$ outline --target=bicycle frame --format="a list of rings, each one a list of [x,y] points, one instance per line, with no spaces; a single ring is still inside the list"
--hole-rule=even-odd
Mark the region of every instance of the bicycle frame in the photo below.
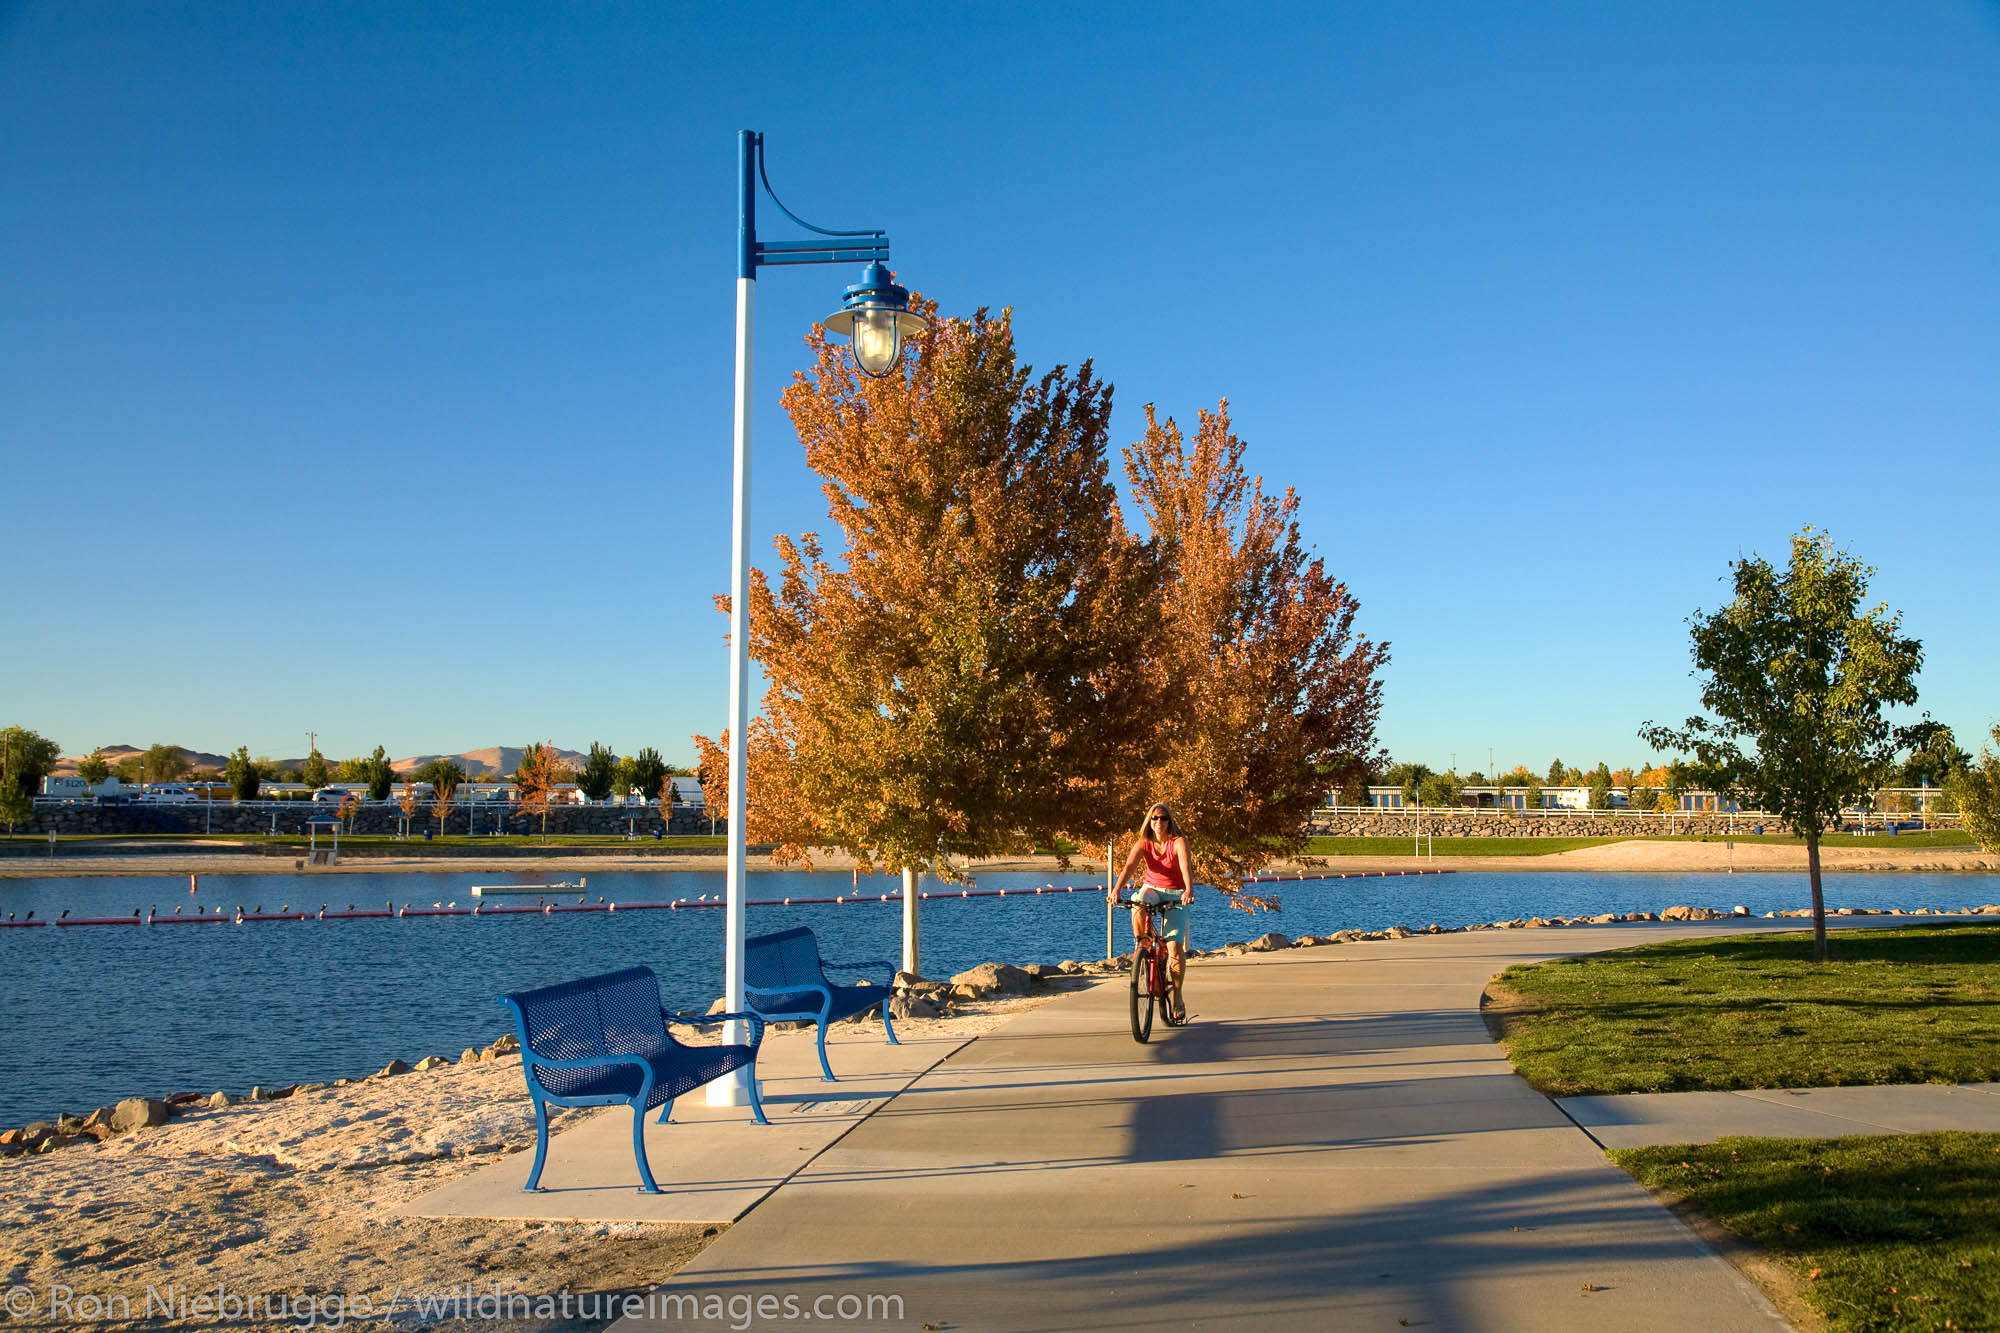
[[[1131,1030],[1135,1041],[1144,1044],[1149,1040],[1154,1008],[1157,1004],[1162,1020],[1170,1027],[1178,1025],[1172,1009],[1172,991],[1167,962],[1168,950],[1162,931],[1164,914],[1174,902],[1147,903],[1136,899],[1124,899],[1121,904],[1140,912],[1135,939],[1130,985]]]

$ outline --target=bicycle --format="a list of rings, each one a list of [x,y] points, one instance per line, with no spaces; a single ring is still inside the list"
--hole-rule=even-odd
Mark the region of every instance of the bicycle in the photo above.
[[[1155,1004],[1168,1028],[1178,1026],[1186,1021],[1174,1016],[1172,988],[1168,967],[1168,952],[1163,934],[1164,914],[1169,908],[1180,904],[1170,901],[1147,903],[1135,898],[1120,900],[1123,905],[1142,912],[1141,929],[1136,934],[1130,982],[1130,1016],[1132,1036],[1142,1045],[1149,1040]]]

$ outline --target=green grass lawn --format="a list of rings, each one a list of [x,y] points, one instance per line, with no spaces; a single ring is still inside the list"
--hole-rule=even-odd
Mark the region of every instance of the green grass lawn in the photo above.
[[[2000,1134],[1934,1133],[1821,1140],[1724,1139],[1714,1145],[1679,1145],[1612,1152],[1611,1157],[1651,1189],[1684,1197],[1736,1233],[1764,1248],[1799,1277],[1801,1295],[1839,1330],[1972,1330],[2000,1326]]]
[[[1838,931],[1830,935],[1831,963],[1812,964],[1809,933],[1790,933],[1660,942],[1604,954],[1511,967],[1499,977],[1496,1009],[1510,1056],[1524,1079],[1550,1095],[2000,1080],[2000,927],[1969,925]]]

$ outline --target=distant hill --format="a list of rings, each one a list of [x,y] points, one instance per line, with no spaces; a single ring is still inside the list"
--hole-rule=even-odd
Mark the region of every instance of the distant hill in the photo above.
[[[525,752],[522,747],[491,746],[457,754],[424,754],[393,760],[392,769],[399,774],[408,773],[435,759],[444,758],[455,761],[470,775],[489,770],[510,778],[518,767]],[[230,756],[176,747],[184,760],[193,768],[224,768]],[[101,747],[106,762],[114,766],[127,757],[143,754],[146,748],[120,744]],[[561,761],[574,767],[581,767],[588,754],[556,747],[556,752]],[[82,756],[69,756],[58,759],[53,772],[59,775],[74,774]],[[305,763],[305,756],[274,758],[270,762],[282,769],[297,769]],[[349,756],[324,754],[328,764],[334,764]]]
[[[455,761],[469,774],[476,774],[487,769],[509,778],[517,770],[525,752],[522,747],[492,746],[457,754],[427,754],[392,760],[392,767],[398,774],[411,772],[436,759],[443,758]],[[587,758],[587,754],[556,747],[556,753],[561,762],[579,768]]]
[[[222,768],[228,761],[228,756],[190,750],[185,747],[176,747],[183,760],[193,768],[206,767]],[[120,744],[101,747],[103,757],[107,763],[114,766],[124,759],[145,753],[147,748]],[[87,756],[80,755],[59,758],[52,772],[58,775],[74,774],[81,759]]]

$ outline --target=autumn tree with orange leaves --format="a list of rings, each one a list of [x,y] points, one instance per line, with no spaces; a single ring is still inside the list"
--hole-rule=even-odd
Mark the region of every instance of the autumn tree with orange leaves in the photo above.
[[[546,843],[548,811],[554,799],[556,787],[573,780],[573,770],[560,760],[553,743],[532,743],[526,747],[513,779],[521,798],[514,818],[541,817],[541,836]]]
[[[1198,882],[1232,887],[1270,860],[1303,848],[1309,816],[1328,790],[1386,760],[1375,752],[1374,732],[1388,647],[1353,632],[1358,603],[1301,542],[1296,494],[1272,495],[1243,468],[1244,442],[1233,433],[1225,399],[1214,412],[1202,411],[1192,440],[1148,406],[1144,436],[1126,450],[1126,471],[1135,502],[1148,520],[1164,570],[1159,691],[1153,716],[1164,730],[1164,748],[1147,777],[1148,801],[1171,803],[1188,836]]]
[[[779,583],[752,572],[750,647],[769,683],[749,740],[748,837],[781,845],[781,858],[805,860],[813,846],[835,846],[906,879],[904,967],[917,967],[914,878],[924,870],[955,878],[954,861],[1050,847],[1063,835],[1092,846],[1130,823],[1157,737],[1146,707],[1157,622],[1157,561],[1124,527],[1107,463],[1111,392],[1087,363],[1038,375],[1017,360],[1010,314],[938,319],[934,303],[917,302],[932,322],[898,372],[878,381],[860,376],[818,329],[811,338],[815,367],[799,374],[783,398],[841,535],[831,554],[816,535],[778,538]],[[698,736],[704,777],[727,772],[716,745]]]

